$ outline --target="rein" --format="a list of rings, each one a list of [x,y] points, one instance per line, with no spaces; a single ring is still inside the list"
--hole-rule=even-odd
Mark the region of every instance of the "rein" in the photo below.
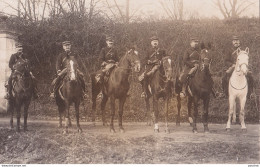
[[[242,90],[246,88],[247,86],[247,82],[246,85],[244,87],[239,89],[234,87],[231,82],[231,79],[230,82],[231,87],[235,89],[236,90]]]

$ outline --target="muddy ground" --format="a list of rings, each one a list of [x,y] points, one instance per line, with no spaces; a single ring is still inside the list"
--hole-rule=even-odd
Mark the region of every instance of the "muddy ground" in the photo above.
[[[164,133],[164,124],[160,122],[160,133],[154,133],[152,127],[142,123],[128,122],[124,124],[125,133],[119,133],[117,124],[115,127],[118,133],[111,134],[108,127],[101,126],[101,122],[97,122],[95,127],[89,122],[81,121],[83,133],[79,134],[75,126],[75,122],[72,122],[74,127],[71,127],[68,135],[64,135],[61,130],[57,126],[58,121],[29,120],[28,127],[29,131],[19,133],[9,128],[9,120],[6,118],[0,118],[0,163],[26,164],[33,163],[77,163],[91,164],[96,163],[189,163],[244,163],[249,164],[256,163],[260,163],[259,148],[259,124],[251,124],[247,125],[247,132],[242,133],[239,125],[233,125],[230,133],[225,131],[225,124],[209,124],[210,134],[204,134],[202,124],[198,124],[199,134],[192,134],[192,128],[186,123],[182,123],[180,127],[176,127],[172,122],[170,125],[170,134]]]

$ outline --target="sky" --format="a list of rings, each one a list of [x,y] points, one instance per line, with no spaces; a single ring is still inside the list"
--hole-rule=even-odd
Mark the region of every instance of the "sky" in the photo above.
[[[185,18],[189,18],[192,16],[202,18],[211,18],[216,17],[222,19],[223,19],[223,17],[220,12],[216,7],[213,2],[217,0],[215,0],[184,0],[184,16]],[[160,1],[165,2],[170,0],[130,0],[130,15],[134,13],[135,18],[136,17],[147,18],[151,17],[164,18],[169,18],[165,11],[163,9],[160,3]],[[2,12],[10,14],[16,14],[16,11],[10,7],[5,3],[7,3],[14,7],[18,6],[17,5],[17,0],[0,0],[0,12]],[[241,15],[242,16],[255,17],[259,17],[259,0],[248,0],[254,3],[254,5],[250,6],[249,10],[248,10]],[[107,8],[106,0],[98,0],[100,1],[98,5],[97,4],[97,9],[103,10],[104,11],[109,15],[111,16],[111,13]],[[124,10],[125,8],[125,4],[126,0],[116,0],[116,1],[120,7]],[[114,0],[107,0],[111,6],[115,5],[114,4]],[[238,0],[240,3],[245,0]],[[113,10],[117,11],[117,10],[114,6]]]

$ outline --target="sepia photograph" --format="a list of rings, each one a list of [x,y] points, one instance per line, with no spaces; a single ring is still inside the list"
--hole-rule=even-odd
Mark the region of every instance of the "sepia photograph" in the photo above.
[[[0,167],[21,167],[43,165],[74,166],[119,164],[149,165],[153,164],[190,165],[218,165],[225,166],[244,165],[248,167],[259,167],[260,163],[260,28],[260,0],[0,0]]]

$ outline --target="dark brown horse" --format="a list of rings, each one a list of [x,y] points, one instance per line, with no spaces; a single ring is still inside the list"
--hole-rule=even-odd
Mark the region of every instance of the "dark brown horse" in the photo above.
[[[63,70],[66,70],[66,74],[62,82],[60,89],[57,90],[55,99],[56,99],[56,104],[58,105],[59,115],[59,127],[62,127],[62,115],[65,111],[65,129],[64,133],[68,133],[68,127],[70,123],[70,114],[69,109],[70,111],[70,106],[74,103],[76,114],[76,120],[78,132],[82,132],[82,130],[79,123],[79,107],[83,92],[80,81],[78,71],[78,66],[77,62],[73,56],[71,57],[66,59],[66,68]]]
[[[210,93],[212,92],[213,80],[212,80],[209,68],[211,59],[210,54],[210,50],[206,49],[202,49],[201,51],[201,55],[199,65],[199,67],[192,78],[189,80],[188,85],[188,111],[189,121],[191,125],[192,127],[193,125],[193,132],[197,134],[197,127],[196,127],[198,112],[198,103],[201,98],[203,101],[204,108],[203,113],[203,118],[204,130],[205,132],[209,132],[208,125],[208,111],[210,99]],[[179,80],[178,79],[178,75],[176,79],[175,90],[178,95],[177,98],[178,105],[177,103],[178,113],[176,123],[178,125],[180,125],[180,118],[181,100],[180,96],[181,88],[182,87]],[[193,103],[194,107],[194,111],[192,114],[191,109]]]
[[[165,117],[165,121],[166,127],[165,132],[169,132],[168,125],[168,107],[169,101],[172,96],[173,88],[173,84],[172,80],[173,76],[172,61],[169,56],[162,58],[162,63],[160,67],[149,80],[149,85],[150,91],[145,93],[147,96],[145,97],[147,118],[149,126],[151,124],[151,120],[153,120],[154,124],[154,130],[155,132],[159,132],[158,116],[159,116],[158,103],[160,98],[163,98],[164,102]],[[153,114],[151,114],[149,101],[150,97],[153,97]],[[153,119],[150,118],[152,117]]]
[[[9,101],[9,105],[8,110],[11,114],[10,124],[12,129],[13,127],[13,111],[15,110],[17,113],[17,131],[20,132],[20,126],[21,108],[24,107],[24,131],[28,130],[27,129],[27,124],[28,110],[31,100],[33,92],[33,82],[31,77],[29,68],[27,60],[20,58],[20,60],[19,58],[14,66],[14,71],[12,76],[13,78],[13,89],[12,96]]]
[[[102,88],[103,97],[101,103],[101,108],[103,125],[107,124],[106,123],[105,116],[105,108],[108,98],[110,98],[111,108],[110,116],[111,114],[110,130],[111,132],[115,132],[114,126],[113,122],[115,113],[115,100],[118,99],[119,101],[119,128],[120,132],[124,132],[124,129],[122,125],[123,108],[126,100],[128,90],[130,89],[129,76],[132,71],[132,67],[134,67],[135,72],[139,72],[140,70],[140,61],[138,56],[138,52],[133,49],[130,49],[120,60],[118,64],[111,72],[110,76],[107,81],[104,82],[104,86]],[[100,84],[99,86],[93,77],[92,78],[92,98],[93,104],[96,104],[96,99],[97,95],[101,89]],[[92,111],[92,116],[95,116],[95,105]],[[93,118],[93,121],[95,121],[95,118]]]

